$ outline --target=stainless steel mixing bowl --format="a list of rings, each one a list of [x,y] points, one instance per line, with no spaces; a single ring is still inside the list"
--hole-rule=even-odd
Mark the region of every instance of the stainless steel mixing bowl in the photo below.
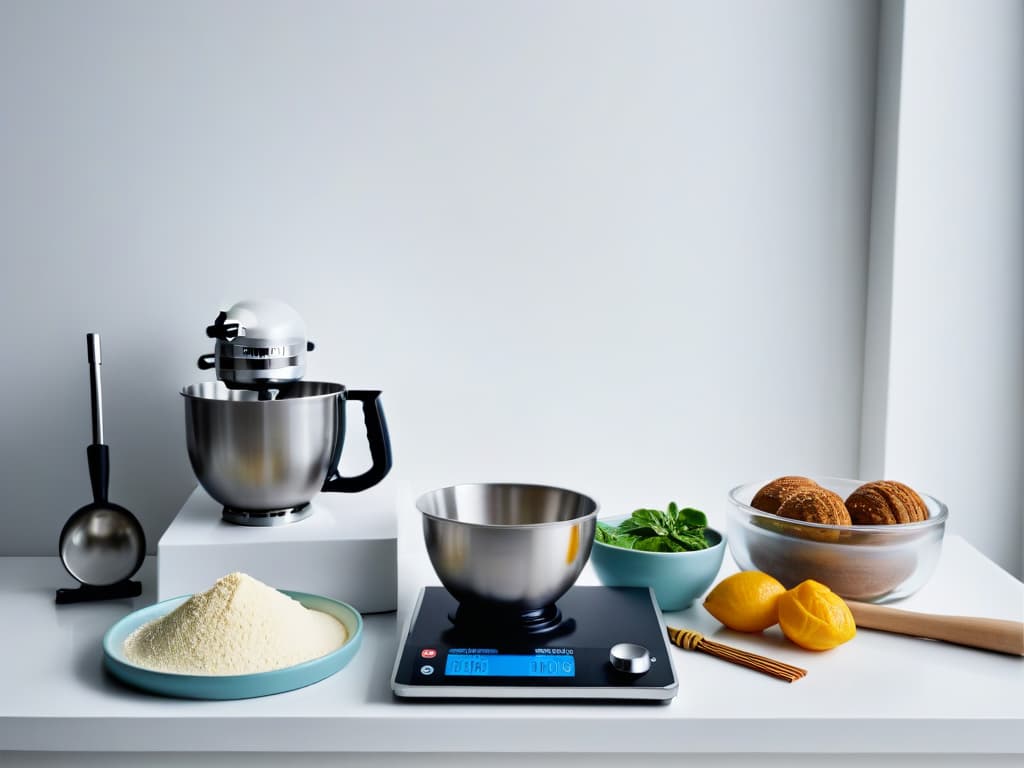
[[[345,389],[342,384],[304,381],[282,384],[276,400],[260,401],[256,391],[230,389],[218,381],[197,383],[183,388],[186,410],[186,438],[189,457],[196,476],[202,486],[215,500],[229,508],[244,510],[276,510],[297,507],[309,502],[321,489],[336,457],[334,453],[343,412],[339,415],[339,393]]]
[[[538,485],[498,483],[458,485],[435,490],[422,495],[415,504],[423,516],[424,536],[429,557],[444,587],[463,605],[477,605],[493,608],[526,611],[551,605],[573,585],[589,557],[592,548],[598,505],[593,499],[570,490]]]

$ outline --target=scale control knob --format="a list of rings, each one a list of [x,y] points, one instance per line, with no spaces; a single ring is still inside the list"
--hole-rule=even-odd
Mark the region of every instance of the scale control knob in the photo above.
[[[615,645],[610,649],[609,656],[610,663],[615,670],[623,673],[640,676],[650,670],[651,660],[648,649],[642,645],[630,643],[620,643]]]

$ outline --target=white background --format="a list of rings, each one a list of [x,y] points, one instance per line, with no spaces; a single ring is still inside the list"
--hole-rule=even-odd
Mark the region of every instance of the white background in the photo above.
[[[1020,578],[1024,500],[1024,215],[1024,4],[1011,0],[973,4],[946,0],[905,3],[898,63],[881,58],[880,85],[893,85],[894,99],[879,97],[875,189],[884,181],[886,194],[874,195],[866,382],[865,415],[862,432],[861,473],[913,478],[948,503],[958,530]],[[899,3],[884,6],[883,29],[895,32]],[[891,226],[878,226],[883,213]]]
[[[0,4],[0,321],[6,330],[8,393],[0,410],[4,534],[0,554],[52,553],[65,517],[87,501],[88,385],[84,333],[103,334],[107,432],[112,454],[111,498],[140,515],[152,548],[193,485],[184,445],[181,385],[200,379],[194,359],[212,348],[202,331],[219,310],[246,296],[284,297],[301,311],[317,344],[308,377],[384,389],[398,471],[415,490],[461,481],[510,479],[567,485],[595,496],[607,514],[670,501],[703,507],[723,526],[726,489],[745,480],[787,473],[859,476],[863,439],[885,439],[902,455],[928,456],[937,438],[926,418],[895,420],[892,402],[881,434],[861,435],[875,141],[878,8],[872,3],[523,2],[223,3],[42,2]],[[1020,573],[1020,483],[994,474],[1001,505],[953,506],[951,526],[1004,565]],[[891,454],[871,466],[941,497],[982,482],[986,467],[928,460],[893,463]],[[998,348],[1016,367],[993,407],[1019,421],[997,448],[1020,451],[1019,384],[1020,335],[1009,316]],[[933,293],[903,299],[898,246],[890,311],[930,324]],[[988,400],[984,380],[971,391],[941,391],[927,411],[970,414]],[[918,396],[920,380],[903,375],[886,393],[896,403]],[[944,316],[971,349],[979,329]],[[362,430],[354,428],[345,461],[357,463]],[[916,344],[893,327],[893,344]],[[966,155],[949,172],[970,172]]]

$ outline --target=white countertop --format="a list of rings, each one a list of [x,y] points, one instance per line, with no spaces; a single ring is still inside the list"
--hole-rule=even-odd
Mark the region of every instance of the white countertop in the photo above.
[[[808,677],[789,685],[699,653],[672,650],[680,684],[678,697],[669,704],[539,703],[428,703],[394,700],[388,686],[403,614],[367,616],[363,647],[348,668],[312,687],[266,698],[228,702],[202,702],[160,698],[123,687],[103,672],[100,643],[104,631],[121,616],[152,601],[155,589],[152,557],[141,573],[147,592],[135,601],[55,606],[53,589],[70,583],[56,558],[0,558],[0,680],[0,750],[152,751],[551,752],[943,752],[1024,753],[1024,659],[862,629],[852,642],[826,653],[807,652],[790,645],[774,627],[762,635],[744,635],[724,629],[699,606],[665,617],[668,622],[808,668]],[[1024,615],[1024,586],[957,536],[949,536],[934,578],[921,592],[900,604],[901,608],[1021,620]],[[409,607],[419,585],[436,582],[423,554],[417,519],[400,539],[400,606]],[[588,566],[579,583],[596,583]],[[728,556],[723,574],[735,568]]]

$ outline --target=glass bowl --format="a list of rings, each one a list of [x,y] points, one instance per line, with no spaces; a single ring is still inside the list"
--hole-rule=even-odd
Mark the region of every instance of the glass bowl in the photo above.
[[[939,557],[948,511],[942,502],[926,494],[920,494],[930,512],[927,520],[905,524],[844,526],[796,521],[758,510],[749,505],[753,497],[767,481],[740,485],[730,491],[727,524],[729,548],[736,563],[742,570],[759,570],[774,576],[789,589],[808,578],[822,583],[844,598],[866,602],[880,603],[904,598],[916,592],[930,578]],[[839,478],[811,477],[820,485],[839,494],[844,500],[865,481]]]

